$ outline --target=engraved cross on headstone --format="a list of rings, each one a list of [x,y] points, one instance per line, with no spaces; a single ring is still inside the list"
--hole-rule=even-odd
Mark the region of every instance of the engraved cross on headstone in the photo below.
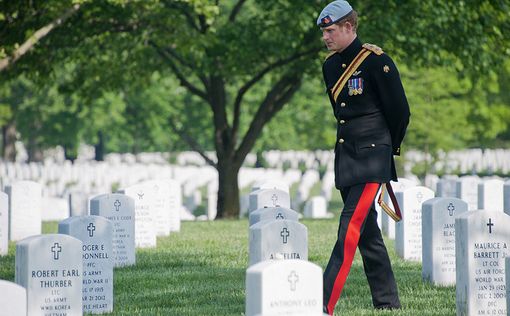
[[[290,237],[290,232],[288,231],[286,227],[284,228],[283,228],[280,235],[281,235],[283,243],[286,244],[288,240],[289,235]]]
[[[89,233],[89,237],[93,237],[94,236],[94,232],[96,229],[95,225],[92,223],[90,223],[87,228],[87,229]]]
[[[119,211],[121,204],[121,202],[117,199],[114,203],[115,211]]]
[[[281,215],[283,214],[279,212],[276,217],[276,219],[284,219],[283,215]]]
[[[54,243],[53,247],[51,248],[51,252],[52,250],[54,256],[54,260],[58,260],[59,258],[59,254],[62,250],[62,247],[58,244],[60,243]]]
[[[296,289],[296,284],[299,280],[299,277],[295,271],[293,271],[289,274],[288,279],[289,284],[290,282],[290,287],[291,291],[295,291]]]
[[[492,231],[492,226],[493,226],[495,225],[491,222],[491,218],[490,217],[488,222],[487,225],[489,229],[489,232],[491,235]]]
[[[422,192],[418,192],[416,196],[418,202],[421,203],[423,198],[423,196]]]
[[[278,196],[275,194],[273,194],[271,198],[272,202],[273,202],[273,206],[274,206],[278,205],[276,204],[278,200]]]
[[[455,205],[454,207],[453,203],[449,203],[447,208],[449,212],[449,216],[453,216],[453,213],[455,209]]]

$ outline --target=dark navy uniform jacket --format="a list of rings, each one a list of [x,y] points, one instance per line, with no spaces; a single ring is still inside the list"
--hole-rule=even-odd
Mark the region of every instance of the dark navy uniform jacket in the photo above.
[[[331,93],[331,89],[352,61],[362,49],[362,44],[357,37],[346,49],[327,58],[323,65],[323,74],[328,93],[338,125],[337,132],[337,141],[335,147],[335,182],[337,189],[357,184],[370,182],[385,183],[397,179],[393,155],[400,155],[400,146],[405,134],[410,115],[409,107],[397,68],[391,58],[387,54],[378,55],[372,52],[357,69],[343,88],[335,103]],[[349,88],[361,89],[361,93],[349,95]]]

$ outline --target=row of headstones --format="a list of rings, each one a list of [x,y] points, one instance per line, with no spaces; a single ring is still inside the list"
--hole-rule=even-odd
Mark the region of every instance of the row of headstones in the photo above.
[[[156,166],[147,166],[144,170],[139,166],[134,166],[105,169],[101,164],[82,164],[75,165],[39,165],[29,164],[16,166],[16,172],[9,171],[9,178],[5,179],[0,174],[0,183],[8,185],[16,181],[29,179],[39,183],[46,183],[43,187],[43,197],[40,204],[44,206],[44,210],[41,215],[43,220],[61,220],[71,216],[83,215],[83,205],[87,205],[89,198],[103,192],[109,192],[114,183],[124,187],[133,185],[133,179],[139,184],[148,174],[153,175],[155,171],[160,170],[158,177],[171,174],[178,183],[182,184],[182,192],[185,198],[184,204],[189,212],[193,212],[196,208],[204,202],[201,195],[201,188],[207,185],[207,195],[205,201],[207,209],[207,216],[193,217],[183,211],[183,218],[188,220],[201,219],[214,219],[216,212],[217,193],[218,189],[217,172],[211,168]],[[314,170],[308,170],[303,176],[299,170],[277,170],[244,168],[241,172],[239,181],[241,187],[260,178],[280,178],[288,184],[300,183],[294,201],[299,204],[307,201],[311,187],[319,180],[318,172]],[[327,200],[331,195],[332,185],[330,180],[323,188]],[[279,172],[280,176],[274,174]]]
[[[10,168],[0,166],[0,187],[4,187],[20,180],[29,180],[43,184],[43,203],[52,203],[58,210],[43,213],[43,217],[49,216],[48,220],[62,220],[71,208],[66,205],[66,199],[70,194],[74,198],[80,199],[80,194],[89,196],[104,192],[109,192],[116,187],[129,187],[138,183],[143,182],[147,179],[174,179],[187,190],[195,190],[206,182],[218,178],[214,168],[201,167],[203,168],[165,165],[125,165],[108,167],[108,163],[80,163],[75,165],[65,164],[58,165],[26,164],[7,164]],[[189,195],[188,191],[184,193]]]
[[[505,269],[505,258],[510,255],[508,248],[510,244],[510,216],[499,211],[485,210],[468,211],[467,203],[456,198],[434,198],[423,203],[422,214],[422,278],[436,285],[456,285],[456,302],[458,315],[507,315],[510,295],[506,289],[510,287],[510,273],[505,273],[510,267],[510,261],[507,260]]]
[[[26,304],[19,304],[21,310],[28,306],[29,315],[40,313],[57,313],[65,311],[69,315],[82,315],[83,311],[94,313],[112,312],[113,308],[113,267],[133,266],[136,262],[135,245],[144,247],[153,243],[143,238],[136,242],[135,233],[139,229],[135,219],[136,201],[129,196],[122,194],[105,194],[91,200],[91,216],[79,216],[69,218],[59,223],[59,234],[52,234],[32,236],[19,241],[16,246],[16,283],[26,288]],[[145,207],[140,208],[147,211]]]
[[[176,232],[180,230],[180,213],[181,207],[180,186],[174,181],[149,181],[118,191],[124,194],[105,194],[94,197],[90,201],[90,210],[74,215],[95,215],[104,203],[111,204],[110,208],[116,212],[111,216],[134,212],[134,216],[128,215],[137,229],[132,233],[135,239],[136,246],[142,248],[156,246],[156,236],[168,236],[172,231]],[[6,188],[7,194],[0,191],[0,255],[7,254],[8,240],[17,241],[30,236],[41,234],[41,208],[40,204],[41,192],[41,186],[37,183],[29,181],[19,181]]]
[[[500,171],[506,173],[510,172],[510,149],[487,149],[473,148],[455,151],[443,152],[439,152],[435,163],[430,164],[430,154],[417,151],[406,151],[404,170],[411,170],[414,165],[419,164],[427,163],[432,170],[457,170],[462,173],[483,172],[488,172]]]
[[[254,186],[250,195],[249,234],[249,267],[246,273],[246,308],[245,312],[246,316],[263,315],[306,315],[315,316],[322,315],[322,268],[308,261],[308,232],[306,226],[299,222],[299,214],[290,208],[290,200],[287,187],[282,186],[275,188],[273,183],[262,183]]]
[[[82,216],[69,218],[59,223],[59,234],[49,234],[33,236],[23,239],[16,244],[15,268],[15,285],[5,281],[0,282],[3,299],[9,300],[10,313],[5,315],[81,315],[85,312],[90,313],[105,313],[113,311],[113,267],[134,264],[134,238],[128,238],[122,237],[115,239],[117,221],[112,221],[100,216]],[[130,258],[126,258],[123,254],[127,254]],[[129,228],[133,232],[134,226]]]
[[[510,181],[504,182],[499,179],[487,179],[483,180],[476,176],[468,176],[456,178],[450,176],[440,179],[437,183],[436,196],[441,197],[456,197],[463,200],[468,203],[468,210],[487,209],[499,211],[504,211],[510,214]],[[379,223],[382,230],[388,238],[395,239],[395,232],[396,224],[383,212],[379,212]],[[418,186],[416,182],[407,179],[399,178],[399,182],[391,182],[395,192],[402,192],[407,189]],[[388,200],[387,195],[384,199]]]
[[[488,210],[468,211],[468,203],[456,198],[434,197],[434,192],[425,187],[415,186],[396,193],[398,202],[404,213],[402,221],[396,223],[396,234],[395,247],[398,256],[406,260],[422,262],[422,278],[436,285],[456,285],[457,301],[457,312],[461,315],[495,315],[506,314],[506,289],[510,284],[505,282],[504,258],[508,256],[508,246],[510,242],[510,216],[500,211]]]
[[[499,211],[507,210],[510,213],[510,181],[505,182],[502,178],[491,178],[483,179],[477,176],[466,176],[458,178],[450,176],[442,178],[437,182],[436,189],[437,195],[443,197],[457,197],[467,202],[470,210],[481,209],[489,209]]]
[[[252,211],[266,207],[283,207],[297,209],[292,205],[289,192],[289,187],[284,182],[275,180],[271,181],[256,182],[252,187],[252,190],[249,194],[247,199],[248,205],[245,209],[247,210],[247,214],[241,213],[240,216],[243,217],[246,215],[251,216]],[[328,205],[327,199],[323,195],[310,197],[305,203],[303,210],[303,216],[306,218],[318,219],[325,218],[332,218],[333,214],[329,213],[327,209]]]

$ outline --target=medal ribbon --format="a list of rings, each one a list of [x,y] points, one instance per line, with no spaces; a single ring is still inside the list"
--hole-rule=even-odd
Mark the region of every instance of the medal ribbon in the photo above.
[[[341,91],[345,85],[348,80],[361,64],[368,56],[373,51],[363,48],[362,49],[349,65],[345,71],[340,77],[331,90],[332,95],[336,103],[336,101]]]

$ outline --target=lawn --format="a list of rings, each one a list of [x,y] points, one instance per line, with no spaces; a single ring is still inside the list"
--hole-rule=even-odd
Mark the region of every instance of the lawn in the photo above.
[[[114,311],[111,315],[243,315],[245,295],[245,272],[248,260],[248,220],[225,221],[211,222],[184,222],[180,232],[158,240],[158,247],[150,250],[137,250],[137,266],[116,269],[114,276]],[[364,274],[360,256],[357,254],[341,298],[334,315],[455,315],[455,287],[435,287],[421,281],[421,265],[404,261],[396,257],[392,240],[387,242],[398,284],[403,309],[396,311],[373,311],[368,286]],[[309,230],[309,260],[324,268],[335,240],[337,228],[337,218],[328,220],[302,220]],[[14,280],[14,258],[15,246],[11,243],[8,256],[0,257],[0,279]],[[43,227],[44,233],[57,232],[57,223],[44,223]]]

